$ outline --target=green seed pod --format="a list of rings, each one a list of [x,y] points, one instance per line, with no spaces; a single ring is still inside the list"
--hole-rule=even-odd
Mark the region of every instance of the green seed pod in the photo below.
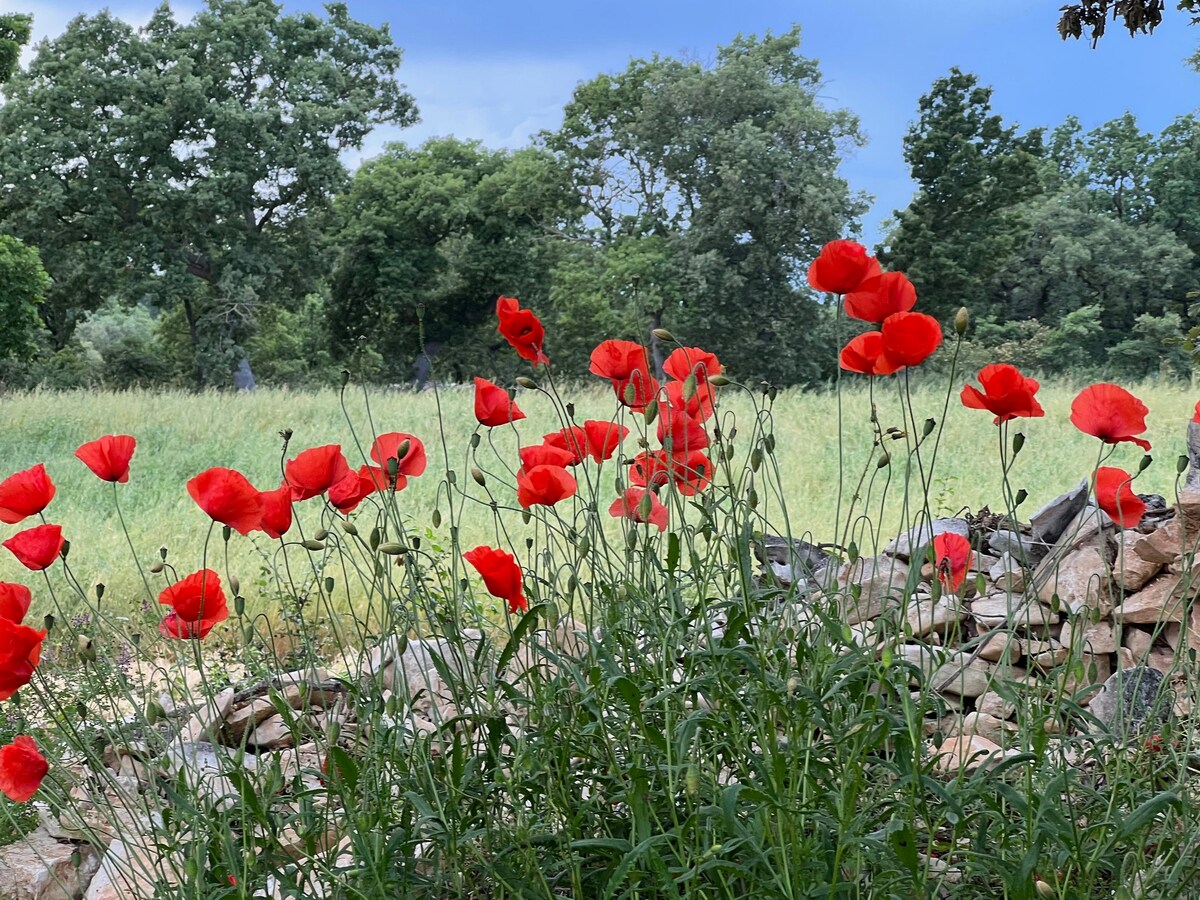
[[[389,541],[379,545],[378,552],[386,555],[397,556],[407,552],[407,547],[399,542]]]
[[[314,552],[324,550],[326,545],[321,541],[313,539],[308,539],[301,542],[301,546],[307,550]]]
[[[343,531],[345,533],[351,536],[355,536],[359,533],[357,527],[350,521],[346,519],[338,519],[337,521],[339,526]]]
[[[239,617],[244,616],[245,610],[245,598],[239,594],[235,596],[234,601],[235,614]]]
[[[229,542],[231,538],[232,533],[232,529],[230,525],[225,525],[222,529],[222,534],[224,542]]]
[[[159,551],[161,560],[165,562],[167,558],[168,554],[168,548],[165,546],[161,546]]]
[[[1145,454],[1140,462],[1138,470],[1138,474],[1146,470],[1151,464],[1153,460],[1152,456],[1149,454]]]
[[[698,766],[694,762],[688,764],[685,777],[685,790],[688,795],[694,797],[698,795],[700,790],[700,775]]]
[[[326,593],[332,594],[335,587],[335,579],[331,576],[326,576],[324,580],[324,586]]]
[[[1177,474],[1182,474],[1188,470],[1190,463],[1189,457],[1185,455],[1180,455],[1177,460],[1176,471],[1177,469]]]
[[[1025,437],[1023,433],[1018,433],[1013,436],[1012,443],[1012,450],[1014,458],[1018,453],[1019,454],[1025,443]]]
[[[473,432],[469,440],[470,446],[473,449],[477,449],[481,442],[481,437],[478,431]]]
[[[43,619],[43,624],[44,628],[48,633],[53,631],[55,624],[55,618],[53,614],[46,614]]]
[[[518,385],[524,388],[532,390],[538,389],[538,385],[536,381],[529,377],[525,376],[518,376],[515,380]]]
[[[376,550],[381,542],[382,536],[381,529],[376,525],[369,534],[369,545],[372,551]]]
[[[439,528],[442,521],[440,510],[434,509],[431,515],[431,523],[433,528]]]
[[[94,587],[97,601],[101,601],[104,595],[106,587],[104,583],[100,582],[97,582]]]
[[[472,466],[470,470],[471,477],[479,486],[484,487],[486,486],[486,480],[483,472],[478,467]]]
[[[933,418],[927,418],[924,423],[922,436],[926,437],[932,433],[936,426],[936,420]]]
[[[1024,488],[1018,490],[1014,497],[1014,506],[1019,506],[1027,499],[1028,493]]]
[[[529,524],[532,519],[532,512],[528,509],[522,509],[522,520],[524,524]]]

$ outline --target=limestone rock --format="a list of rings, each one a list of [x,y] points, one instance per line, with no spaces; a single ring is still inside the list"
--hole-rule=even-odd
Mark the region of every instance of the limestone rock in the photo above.
[[[981,735],[960,733],[946,740],[933,751],[937,759],[936,770],[944,774],[962,773],[967,774],[980,768],[993,766],[1015,751],[1006,752],[995,742]]]
[[[1006,630],[1000,628],[982,638],[979,650],[979,658],[989,662],[997,662],[1004,658],[1006,652],[1010,654],[1011,658],[1017,658],[1020,654],[1019,641]]]
[[[1103,689],[1090,701],[1090,710],[1106,729],[1122,737],[1128,737],[1149,729],[1154,730],[1169,719],[1174,702],[1174,691],[1166,684],[1162,673],[1147,666],[1135,666],[1114,673],[1104,684]]]
[[[950,626],[958,623],[962,617],[962,608],[952,596],[944,595],[936,601],[925,599],[909,603],[906,609],[906,621],[913,637],[923,637],[934,632],[943,632]]]
[[[1177,517],[1168,521],[1152,532],[1133,541],[1132,548],[1137,555],[1148,562],[1168,565],[1180,558],[1183,547],[1183,522]]]
[[[218,739],[221,726],[231,710],[234,702],[236,691],[232,687],[224,690],[215,696],[204,698],[200,707],[184,727],[180,735],[180,740],[186,743],[194,743],[200,741],[213,741]]]
[[[23,839],[0,849],[0,895],[9,900],[75,900],[82,895],[99,864],[98,853],[87,843],[59,842],[40,826]],[[72,857],[78,851],[81,862],[77,868]]]
[[[1058,622],[1060,617],[1046,605],[1033,598],[1022,595],[1002,594],[990,594],[984,598],[976,598],[971,602],[970,609],[971,614],[982,625],[991,628],[1007,625],[1026,628],[1050,625]]]
[[[929,686],[937,692],[954,694],[966,698],[978,697],[989,689],[994,669],[989,663],[978,659],[970,660],[969,655],[960,653],[948,660],[935,671],[929,680]]]
[[[1180,593],[1181,576],[1164,575],[1149,584],[1140,591],[1125,598],[1121,605],[1112,612],[1114,622],[1125,624],[1152,624],[1162,622],[1180,622],[1185,612],[1183,598]]]
[[[1064,533],[1068,526],[1085,507],[1088,495],[1088,483],[1082,480],[1076,487],[1055,498],[1034,513],[1031,519],[1031,526],[1034,539],[1050,544],[1056,543]]]
[[[853,625],[878,616],[886,609],[897,605],[904,592],[909,573],[909,567],[906,563],[886,555],[872,557],[861,557],[853,563],[845,564],[838,574],[838,585],[842,592],[840,599],[841,617],[847,624]],[[860,590],[857,599],[852,592],[852,586],[858,586]]]
[[[987,691],[979,696],[976,700],[976,711],[1001,720],[1011,719],[1016,714],[1016,707],[1014,703],[1004,699],[996,691]]]
[[[1013,733],[1019,730],[1017,724],[983,712],[976,711],[965,714],[960,727],[963,734],[981,736],[999,744],[1003,742],[1005,735]]]
[[[918,551],[931,542],[934,536],[945,533],[957,534],[965,538],[970,537],[970,528],[966,520],[959,518],[940,518],[929,522],[924,522],[889,543],[885,549],[886,552],[909,561],[913,552]]]
[[[1148,656],[1154,640],[1153,636],[1148,632],[1135,627],[1126,627],[1123,632],[1123,645],[1130,650],[1134,660],[1138,663],[1144,662]]]
[[[1117,647],[1116,637],[1112,623],[1106,620],[1095,622],[1084,622],[1077,619],[1070,619],[1062,624],[1059,641],[1065,646],[1071,647],[1077,644],[1081,651],[1096,654],[1116,652]]]
[[[1088,545],[1073,551],[1059,562],[1054,553],[1045,559],[1035,575],[1035,583],[1039,584],[1038,597],[1043,603],[1051,604],[1054,596],[1058,596],[1065,607],[1075,614],[1085,608],[1099,609],[1101,616],[1106,616],[1112,610],[1113,601],[1107,563],[1098,546]]]
[[[1118,587],[1128,592],[1137,591],[1142,587],[1161,570],[1163,563],[1148,560],[1135,551],[1135,546],[1145,537],[1136,531],[1124,530],[1119,536],[1116,559],[1113,565],[1113,577]]]

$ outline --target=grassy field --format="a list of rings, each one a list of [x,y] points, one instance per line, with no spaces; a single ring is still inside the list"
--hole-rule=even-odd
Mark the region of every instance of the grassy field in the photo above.
[[[72,544],[71,561],[80,583],[106,582],[109,602],[129,607],[144,595],[114,508],[111,485],[100,483],[72,455],[81,442],[108,433],[130,433],[139,439],[130,482],[119,487],[120,501],[134,546],[144,563],[154,560],[163,545],[182,572],[198,568],[209,522],[186,494],[185,481],[205,468],[219,465],[241,469],[261,489],[279,484],[281,429],[293,429],[291,452],[330,442],[343,443],[353,464],[362,458],[354,439],[369,445],[371,431],[411,431],[426,440],[430,469],[401,495],[401,506],[418,528],[428,527],[448,465],[477,496],[482,494],[466,476],[469,438],[475,426],[470,389],[450,388],[437,393],[375,392],[369,396],[370,416],[362,392],[349,395],[349,427],[335,391],[301,394],[278,389],[248,393],[26,393],[0,397],[5,427],[0,433],[0,476],[44,461],[60,492],[45,515],[62,526]],[[771,411],[779,473],[793,533],[833,539],[838,497],[838,403],[836,394],[781,392]],[[1077,432],[1068,421],[1070,403],[1080,385],[1047,384],[1040,395],[1047,417],[1013,423],[1028,439],[1012,471],[1012,487],[1028,491],[1024,515],[1086,476],[1095,463],[1098,442]],[[935,513],[1002,505],[996,430],[987,414],[962,408],[954,391],[928,492]],[[1173,493],[1176,457],[1184,451],[1185,428],[1198,394],[1187,385],[1148,383],[1131,387],[1151,409],[1148,434],[1156,461],[1137,482],[1141,492]],[[856,379],[841,398],[846,493],[858,478],[870,447],[869,396]],[[549,398],[523,390],[518,400],[529,418],[517,424],[524,443],[560,426]],[[890,496],[880,515],[878,473],[870,515],[884,541],[898,528],[901,503],[894,483],[903,479],[901,444],[895,444]],[[275,543],[258,534],[247,540],[235,535],[231,547],[231,569],[251,581]],[[591,385],[565,391],[564,399],[575,402],[577,420],[612,416],[615,405],[610,391]],[[736,422],[743,447],[753,413],[750,398],[729,388],[723,393],[721,419],[726,434]],[[460,540],[468,548],[493,539],[491,513],[485,506],[466,505]],[[904,425],[895,380],[875,397],[881,428]],[[944,388],[913,391],[915,421],[943,418]],[[41,580],[0,553],[0,578],[38,586]],[[493,437],[500,453],[512,465],[516,440],[511,430],[499,429]],[[1137,448],[1124,443],[1110,462],[1134,470],[1142,455]],[[485,440],[479,451],[480,463],[499,473],[501,469]],[[303,505],[305,521],[315,522],[315,500]],[[605,506],[613,487],[607,476],[602,481]],[[522,534],[519,517],[509,515],[515,533]],[[629,456],[637,450],[632,436],[625,444]],[[247,590],[248,609],[255,610],[255,596]],[[512,492],[496,487],[502,503]],[[3,526],[5,538],[18,526]]]

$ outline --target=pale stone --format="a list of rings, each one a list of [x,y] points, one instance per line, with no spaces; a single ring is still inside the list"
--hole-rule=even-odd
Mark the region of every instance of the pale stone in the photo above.
[[[280,714],[276,713],[253,727],[248,736],[247,741],[260,749],[280,749],[293,746],[294,742],[294,736],[291,729]]]
[[[0,849],[0,895],[7,900],[73,900],[81,896],[99,866],[99,856],[89,843],[59,842],[40,826],[20,840]],[[78,851],[81,862],[78,867],[72,862],[72,857]]]
[[[901,535],[887,545],[885,552],[904,558],[908,560],[913,551],[919,550],[931,542],[934,536],[945,533],[957,534],[965,538],[970,538],[969,524],[962,518],[939,518],[930,522],[925,522]]]
[[[853,625],[878,616],[886,609],[897,605],[904,592],[909,573],[909,565],[890,556],[882,555],[875,557],[861,557],[853,563],[844,565],[838,573],[838,585],[842,592],[839,601],[841,609],[841,619],[848,624]],[[859,597],[855,598],[851,591],[852,584],[860,587]]]
[[[1064,622],[1059,637],[1060,642],[1065,646],[1073,647],[1077,646],[1081,651],[1096,654],[1114,652],[1117,648],[1116,636],[1112,623],[1106,619],[1096,622],[1081,622],[1077,619]]]
[[[232,710],[225,720],[224,727],[226,740],[233,744],[239,744],[248,729],[252,729],[278,712],[272,702],[264,696],[250,700],[237,709]]]
[[[182,870],[182,860],[167,861],[160,858],[152,837],[148,835],[127,835],[122,839],[114,840],[106,852],[95,875],[83,896],[83,900],[149,900],[169,894],[160,894],[161,890],[177,886]]]
[[[1055,565],[1055,555],[1050,556],[1041,564],[1035,577],[1035,583],[1039,585],[1038,597],[1043,602],[1051,605],[1054,595],[1058,596],[1063,604],[1074,613],[1086,608],[1099,609],[1101,616],[1106,616],[1111,611],[1113,602],[1107,563],[1097,546],[1088,545],[1073,551]]]
[[[944,657],[944,652],[936,651],[922,645],[904,644],[897,647],[895,651],[896,656],[919,669],[924,679],[928,680],[936,669],[938,660]]]
[[[972,600],[970,606],[970,613],[982,625],[986,623],[993,628],[1005,624],[1026,628],[1051,625],[1060,621],[1059,614],[1050,609],[1047,605],[1021,595],[1012,595],[999,593]]]
[[[1071,651],[1054,640],[1021,639],[1020,644],[1023,655],[1028,657],[1030,664],[1043,670],[1055,667],[1065,661]]]
[[[1010,653],[1012,658],[1019,656],[1020,650],[1017,639],[1011,636],[1009,632],[1002,630],[997,630],[983,637],[978,652],[979,658],[989,662],[997,662],[1004,658],[1006,652]]]
[[[1165,674],[1170,674],[1173,670],[1175,666],[1175,654],[1166,648],[1158,647],[1152,647],[1146,656],[1145,661],[1147,665]]]
[[[976,700],[976,711],[995,718],[1005,720],[1010,719],[1016,714],[1016,705],[1010,701],[1004,699],[996,691],[987,691],[979,696]]]
[[[983,736],[960,733],[946,740],[933,751],[937,761],[934,769],[946,775],[958,772],[969,773],[983,767],[990,767],[1001,761],[1010,754],[993,741]]]
[[[1183,523],[1178,517],[1168,521],[1152,532],[1133,541],[1132,548],[1135,553],[1146,561],[1163,565],[1171,564],[1180,558],[1183,548]]]
[[[929,599],[907,604],[906,613],[908,627],[914,637],[923,637],[933,632],[944,632],[948,626],[959,623],[962,616],[962,609],[956,600],[949,596],[944,596],[935,601]]]
[[[1118,587],[1128,592],[1139,590],[1162,569],[1162,563],[1146,559],[1135,551],[1135,545],[1144,538],[1137,531],[1125,530],[1120,533],[1117,548],[1117,555],[1113,567],[1113,577]]]
[[[1026,587],[1026,570],[1006,552],[989,571],[988,575],[995,587],[1004,592],[1020,592]]]
[[[236,691],[231,686],[214,696],[204,698],[199,708],[185,726],[180,735],[180,740],[190,743],[207,740],[214,741],[219,739],[220,727],[232,708]]]
[[[930,687],[940,693],[949,693],[968,698],[977,697],[989,689],[993,668],[989,663],[978,659],[970,660],[969,655],[960,653],[954,658],[949,660],[937,669],[929,681]]]
[[[1184,612],[1184,601],[1180,592],[1181,576],[1165,575],[1152,582],[1140,591],[1125,598],[1121,605],[1112,612],[1114,622],[1125,624],[1153,624],[1161,622],[1181,622]]]
[[[1005,735],[1015,732],[1018,728],[1017,724],[983,712],[977,711],[968,713],[963,717],[961,725],[961,733],[969,735],[977,735],[991,740],[997,743],[1002,743]]]
[[[1150,633],[1135,627],[1126,627],[1123,632],[1123,644],[1131,653],[1135,663],[1142,663],[1148,657],[1154,638]]]

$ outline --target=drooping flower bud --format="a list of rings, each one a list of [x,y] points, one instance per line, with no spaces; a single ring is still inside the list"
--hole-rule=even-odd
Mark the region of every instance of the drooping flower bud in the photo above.
[[[963,336],[968,328],[969,324],[969,311],[965,306],[960,308],[956,314],[954,322],[957,336]]]

